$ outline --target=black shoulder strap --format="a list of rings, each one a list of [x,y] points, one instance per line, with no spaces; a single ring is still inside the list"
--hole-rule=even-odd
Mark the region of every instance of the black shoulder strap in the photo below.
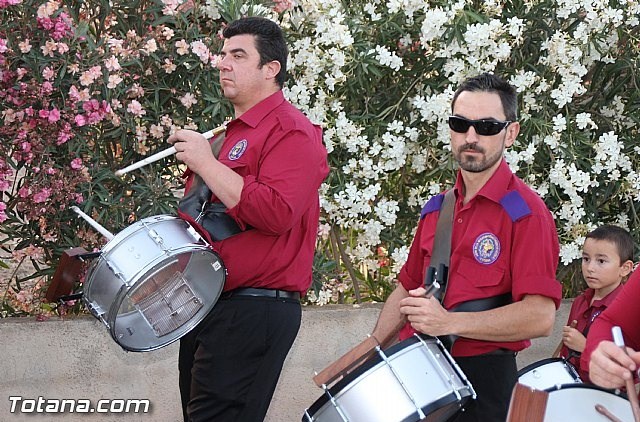
[[[179,211],[188,215],[197,223],[201,225],[210,235],[212,240],[217,241],[222,240],[239,233],[243,231],[233,219],[226,213],[227,207],[220,202],[212,203],[210,201],[212,193],[209,188],[198,174],[194,174],[194,178],[190,189],[179,202],[178,207]],[[213,154],[217,159],[226,135],[223,132],[215,138],[211,144]]]
[[[440,289],[433,294],[442,303],[446,289],[451,250],[451,240],[453,213],[455,205],[455,200],[454,189],[450,189],[445,193],[443,201],[441,205],[436,227],[430,263],[425,275],[425,288],[428,288],[433,283],[434,279],[440,284]]]

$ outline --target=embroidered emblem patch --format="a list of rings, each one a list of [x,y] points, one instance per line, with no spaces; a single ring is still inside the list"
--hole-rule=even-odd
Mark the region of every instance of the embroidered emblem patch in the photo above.
[[[236,160],[242,156],[246,150],[247,149],[247,145],[248,143],[246,139],[242,139],[242,140],[236,143],[229,152],[228,155],[229,160]]]
[[[487,265],[494,263],[500,255],[500,248],[501,248],[499,240],[496,235],[489,233],[483,233],[477,237],[473,245],[473,254],[475,258],[479,263]]]

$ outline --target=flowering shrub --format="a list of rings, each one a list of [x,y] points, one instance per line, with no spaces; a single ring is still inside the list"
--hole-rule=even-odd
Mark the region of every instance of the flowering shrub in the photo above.
[[[280,1],[267,5],[237,2],[121,1],[90,0],[79,2],[0,0],[0,227],[2,262],[34,264],[27,274],[2,269],[2,315],[47,313],[37,289],[46,286],[63,250],[75,246],[97,249],[106,241],[68,208],[75,204],[115,233],[140,218],[175,211],[176,193],[181,187],[180,168],[172,156],[119,178],[113,172],[164,148],[167,135],[182,127],[205,131],[219,125],[232,111],[220,92],[215,65],[222,24],[244,14],[266,14],[281,23],[290,42],[289,80],[284,94],[324,128],[332,171],[321,191],[322,216],[311,303],[384,300],[393,287],[392,280],[405,260],[420,209],[426,198],[453,184],[455,169],[449,150],[449,130],[446,123],[454,87],[467,76],[490,70],[506,76],[520,91],[521,135],[506,156],[511,167],[544,198],[555,216],[562,246],[560,274],[569,295],[579,286],[575,264],[586,232],[607,221],[629,227],[637,240],[640,233],[635,207],[640,199],[637,138],[640,119],[639,26],[640,7],[637,2],[553,0],[500,2],[388,0],[360,0],[349,2]]]

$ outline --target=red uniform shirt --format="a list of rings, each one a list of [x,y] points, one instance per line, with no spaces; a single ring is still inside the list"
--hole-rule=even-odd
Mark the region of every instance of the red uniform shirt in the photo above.
[[[588,333],[586,346],[581,358],[581,366],[585,368],[589,368],[589,361],[592,353],[599,343],[604,340],[613,341],[611,329],[615,326],[619,326],[622,331],[625,345],[637,351],[640,350],[640,307],[638,303],[638,298],[640,298],[640,271],[635,270],[610,305],[594,321]]]
[[[573,321],[577,321],[576,329],[586,335],[595,319],[611,304],[622,288],[622,285],[620,285],[603,298],[595,301],[591,304],[595,293],[594,289],[588,288],[581,294],[574,299],[570,311],[567,326]],[[582,381],[589,382],[588,371],[588,367],[582,367],[580,363],[580,353],[572,352],[564,345],[559,356],[566,358],[577,369]]]
[[[561,285],[555,278],[559,253],[559,245],[555,224],[552,216],[539,196],[511,172],[504,159],[495,173],[475,197],[463,205],[461,191],[463,182],[460,173],[454,187],[456,195],[452,232],[450,265],[448,283],[444,303],[445,309],[451,309],[462,302],[510,293],[513,301],[520,301],[526,295],[541,295],[552,298],[558,308],[562,293]],[[423,286],[426,269],[430,261],[436,225],[439,214],[439,205],[432,198],[423,209],[423,217],[419,223],[408,258],[398,277],[403,286],[408,290]],[[452,356],[474,356],[502,348],[518,351],[530,346],[530,340],[511,342],[491,342],[460,338],[453,345]],[[411,334],[411,327],[407,324],[400,335],[402,339]]]
[[[283,93],[279,90],[228,124],[225,137],[218,160],[244,178],[244,185],[239,203],[227,212],[242,228],[251,227],[251,229],[213,244],[214,250],[219,253],[227,271],[224,291],[242,287],[256,287],[304,292],[309,288],[312,278],[312,266],[319,219],[319,200],[318,189],[328,173],[327,153],[322,141],[322,128],[312,124],[305,115],[284,99]]]

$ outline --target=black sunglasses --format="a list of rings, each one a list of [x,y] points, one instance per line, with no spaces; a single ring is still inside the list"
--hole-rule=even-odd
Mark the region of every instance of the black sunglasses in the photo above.
[[[478,135],[487,136],[492,136],[499,133],[509,125],[512,121],[502,121],[479,119],[481,120],[472,120],[457,116],[449,116],[448,123],[451,130],[458,133],[466,133],[472,125]]]

